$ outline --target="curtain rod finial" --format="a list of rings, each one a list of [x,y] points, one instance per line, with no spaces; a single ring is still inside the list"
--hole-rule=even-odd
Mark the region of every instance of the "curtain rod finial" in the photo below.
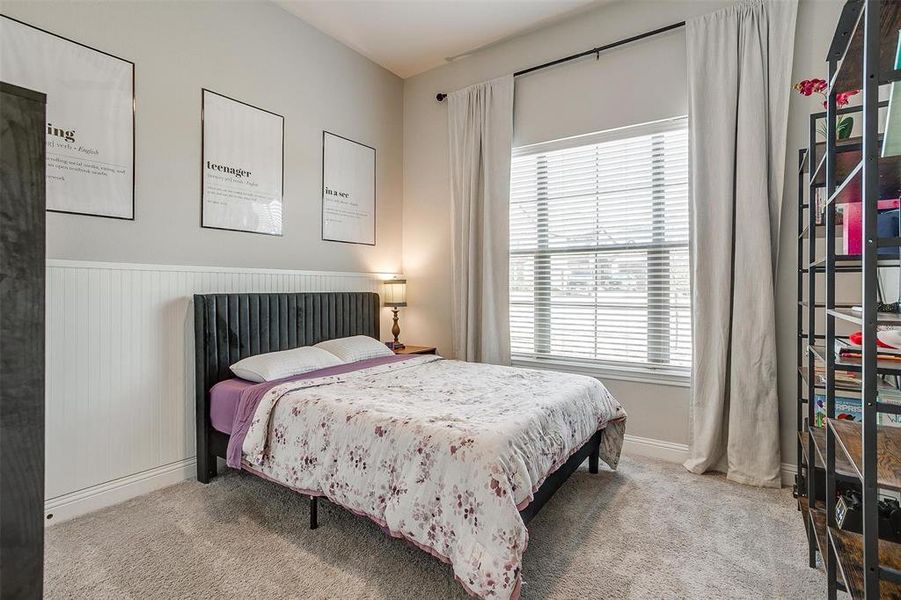
[[[437,93],[436,95],[436,99],[438,102],[442,102],[447,98],[447,94],[445,93]]]

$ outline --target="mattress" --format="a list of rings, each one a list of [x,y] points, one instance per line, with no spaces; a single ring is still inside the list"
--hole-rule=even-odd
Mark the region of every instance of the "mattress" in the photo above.
[[[498,600],[519,598],[521,561],[529,536],[520,514],[547,476],[560,466],[598,430],[604,428],[599,457],[614,469],[619,458],[627,414],[601,383],[590,377],[445,360],[437,356],[417,356],[326,376],[259,385],[243,393],[229,444],[227,461],[230,467],[243,468],[305,494],[321,495],[359,515],[367,516],[394,536],[403,538],[452,565],[455,576],[471,595]]]

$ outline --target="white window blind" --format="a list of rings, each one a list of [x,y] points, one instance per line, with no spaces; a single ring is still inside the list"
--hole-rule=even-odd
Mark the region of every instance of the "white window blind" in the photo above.
[[[510,316],[513,359],[554,359],[590,366],[688,375],[691,358],[690,286],[689,274],[688,155],[687,120],[682,118],[593,134],[514,150],[512,164],[510,230],[511,269]]]

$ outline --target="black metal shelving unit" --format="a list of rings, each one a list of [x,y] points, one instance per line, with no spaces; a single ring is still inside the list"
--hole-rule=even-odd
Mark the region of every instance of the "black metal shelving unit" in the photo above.
[[[850,0],[845,4],[827,57],[829,89],[826,112],[810,115],[809,147],[799,153],[798,313],[798,474],[796,490],[808,533],[810,567],[817,567],[817,553],[825,564],[830,599],[843,589],[854,598],[901,598],[901,545],[879,539],[878,498],[879,490],[901,490],[901,428],[878,425],[877,413],[901,414],[901,406],[880,401],[880,392],[889,386],[884,377],[901,375],[901,361],[877,359],[876,334],[879,325],[901,325],[899,315],[878,312],[879,269],[900,267],[898,258],[879,258],[878,248],[901,245],[901,236],[877,237],[878,200],[901,197],[901,156],[880,157],[881,137],[878,120],[880,85],[901,80],[901,70],[894,68],[901,20],[901,0]],[[836,254],[836,206],[852,202],[862,202],[862,255],[854,256]],[[862,532],[838,528],[835,513],[837,483],[859,487],[862,497]],[[836,322],[850,323],[862,331],[862,358],[857,360],[835,358]],[[859,391],[862,405],[862,421],[836,420],[835,391]],[[861,313],[835,301],[837,276],[859,277]],[[836,115],[857,111],[863,117],[861,138],[836,143]],[[836,93],[861,88],[862,106],[837,110]],[[825,396],[826,427],[814,428],[816,390]],[[836,381],[836,372],[858,373],[858,385]],[[817,224],[817,190],[824,190],[824,218]],[[816,123],[825,118],[826,142],[816,143]],[[817,237],[824,239],[825,256],[817,258]],[[817,333],[818,315],[825,321],[825,333]],[[818,279],[822,285],[823,303],[817,301]],[[823,366],[822,377],[817,375],[817,366]]]

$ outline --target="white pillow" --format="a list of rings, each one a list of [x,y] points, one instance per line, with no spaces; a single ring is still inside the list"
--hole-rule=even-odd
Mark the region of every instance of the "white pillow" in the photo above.
[[[348,363],[385,356],[391,356],[395,353],[383,343],[373,338],[362,335],[336,339],[321,342],[313,347],[322,349],[336,356],[344,363]]]
[[[243,379],[254,382],[270,381],[342,364],[344,362],[336,356],[322,349],[314,347],[299,347],[299,348],[256,355],[245,358],[233,364],[230,368],[235,375]]]

